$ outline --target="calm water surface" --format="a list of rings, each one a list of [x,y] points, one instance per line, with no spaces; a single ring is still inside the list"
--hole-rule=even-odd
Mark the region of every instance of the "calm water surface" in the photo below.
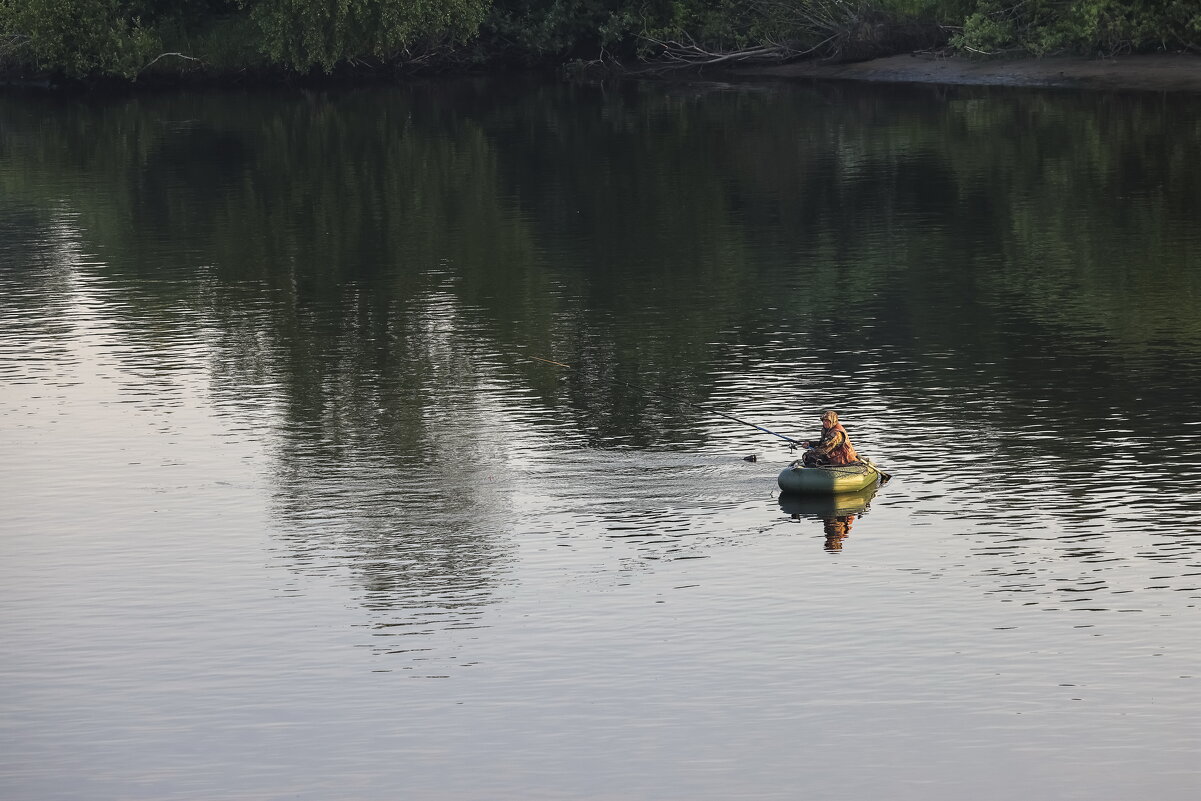
[[[0,681],[0,795],[7,799],[1196,799],[1201,786],[1201,101],[1178,97],[789,85],[595,87],[462,81],[343,93],[155,95],[123,100],[0,98]],[[780,440],[708,412],[713,408],[794,437],[812,437],[825,406],[838,407],[859,448],[897,475],[876,494],[828,503],[779,499],[774,476],[792,456]]]

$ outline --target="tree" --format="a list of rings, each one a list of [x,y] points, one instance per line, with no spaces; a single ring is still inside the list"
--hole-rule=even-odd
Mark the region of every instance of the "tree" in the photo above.
[[[158,36],[142,23],[141,12],[145,10],[139,0],[0,0],[0,57],[42,69],[58,71],[73,78],[100,73],[133,78],[159,46]]]
[[[261,32],[263,51],[272,61],[302,72],[318,67],[330,73],[337,65],[371,59],[382,62],[394,59],[415,47],[468,38],[477,30],[489,7],[488,0],[308,0],[242,0]]]

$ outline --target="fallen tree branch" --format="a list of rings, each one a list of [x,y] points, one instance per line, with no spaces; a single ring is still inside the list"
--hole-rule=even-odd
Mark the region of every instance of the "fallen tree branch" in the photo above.
[[[820,51],[824,51],[840,37],[836,32],[807,49],[797,49],[786,45],[774,43],[727,51],[705,49],[693,42],[663,41],[645,35],[639,38],[661,49],[660,55],[643,69],[635,71],[631,74],[651,74],[681,69],[700,68],[735,63],[781,64],[800,59]]]
[[[178,52],[172,52],[168,53],[163,53],[157,56],[138,70],[133,80],[136,81],[136,77],[158,61],[166,57],[175,57],[201,64],[203,64],[202,60],[198,58],[189,56]]]

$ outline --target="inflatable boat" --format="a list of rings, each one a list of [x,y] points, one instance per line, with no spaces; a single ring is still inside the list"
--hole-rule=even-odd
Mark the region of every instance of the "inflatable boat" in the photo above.
[[[799,460],[792,463],[779,474],[778,483],[782,492],[788,494],[832,494],[856,492],[877,486],[886,480],[885,474],[869,459],[863,459],[859,462],[847,465],[833,466],[807,467]]]

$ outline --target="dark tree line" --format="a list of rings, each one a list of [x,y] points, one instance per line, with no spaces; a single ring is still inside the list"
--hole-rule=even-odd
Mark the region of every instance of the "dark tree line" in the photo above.
[[[813,58],[848,60],[938,46],[976,54],[1077,52],[1091,55],[1156,50],[1201,50],[1201,5],[1194,0],[339,0],[8,0],[0,0],[0,69],[11,75],[57,75],[73,78],[105,76],[135,80],[144,75],[200,71],[219,76],[261,73],[332,73],[340,70],[463,69],[496,64],[603,65],[658,69]]]

